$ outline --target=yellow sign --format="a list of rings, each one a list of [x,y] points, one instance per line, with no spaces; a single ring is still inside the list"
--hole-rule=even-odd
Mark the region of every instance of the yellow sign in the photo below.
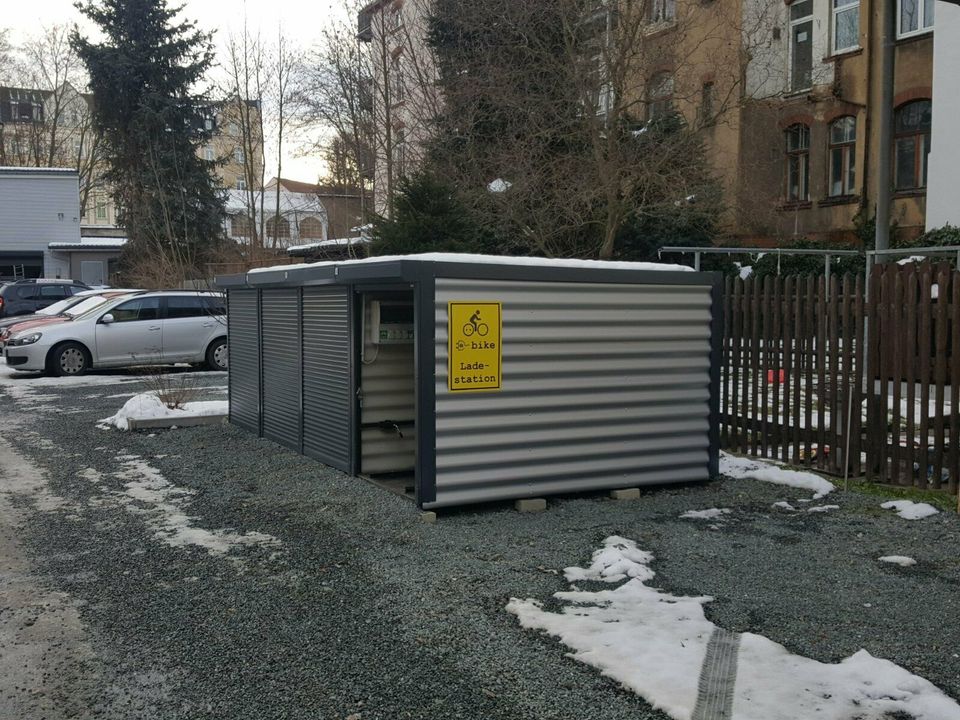
[[[501,347],[501,304],[497,302],[477,302],[455,301],[448,304],[448,387],[450,391],[500,390],[501,386],[501,368],[502,364]]]

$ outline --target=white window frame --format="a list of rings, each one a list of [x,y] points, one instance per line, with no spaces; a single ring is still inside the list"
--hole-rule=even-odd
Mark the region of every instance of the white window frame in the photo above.
[[[814,85],[812,53],[811,57],[810,82],[806,87],[799,88],[794,86],[794,57],[796,49],[796,44],[794,40],[794,27],[801,24],[811,22],[811,39],[810,37],[811,49],[813,46],[813,37],[812,35],[815,24],[813,21],[814,15],[814,1],[810,0],[810,7],[809,14],[795,19],[790,18],[790,10],[794,4],[788,5],[789,49],[789,67],[788,84],[791,93],[802,92],[810,89]],[[798,3],[803,0],[797,0]]]
[[[833,54],[840,54],[853,51],[860,49],[859,38],[860,0],[856,0],[846,5],[838,6],[838,0],[831,0],[832,8],[831,46]],[[837,47],[838,16],[844,13],[856,10],[857,20],[857,29],[856,40],[853,45],[842,47]]]
[[[922,0],[913,0],[916,2],[918,14],[918,28],[914,30],[902,31],[901,23],[902,15],[902,6],[903,0],[897,0],[896,5],[896,9],[897,39],[912,37],[932,32],[934,27],[934,19],[933,17],[927,25],[926,10],[926,3]]]

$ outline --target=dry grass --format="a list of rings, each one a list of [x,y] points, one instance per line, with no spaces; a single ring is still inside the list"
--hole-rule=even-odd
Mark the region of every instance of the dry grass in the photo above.
[[[165,406],[171,409],[182,409],[184,405],[197,399],[199,392],[199,378],[193,373],[177,372],[165,367],[150,367],[142,368],[139,372],[148,392],[155,394]]]

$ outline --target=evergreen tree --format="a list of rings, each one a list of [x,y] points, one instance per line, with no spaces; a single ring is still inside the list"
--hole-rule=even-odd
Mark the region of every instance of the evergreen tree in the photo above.
[[[483,230],[460,200],[450,185],[428,174],[419,174],[410,178],[401,178],[398,182],[398,190],[392,201],[392,214],[390,218],[378,218],[374,220],[372,255],[401,255],[425,252],[449,252],[498,253],[490,230]]]
[[[199,31],[192,22],[174,22],[178,9],[169,9],[166,0],[88,0],[76,3],[79,10],[102,30],[104,41],[96,43],[74,31],[70,41],[87,68],[94,99],[94,125],[104,138],[107,174],[118,213],[118,223],[125,227],[130,240],[124,250],[124,268],[136,277],[139,268],[150,267],[158,284],[165,284],[192,274],[216,247],[223,235],[224,197],[214,173],[214,165],[200,157],[197,150],[211,138],[214,119],[210,101],[195,89],[213,62],[212,37]]]

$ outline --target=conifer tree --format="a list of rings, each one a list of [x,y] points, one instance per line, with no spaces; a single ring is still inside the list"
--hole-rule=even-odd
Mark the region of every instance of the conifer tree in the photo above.
[[[198,30],[193,23],[175,19],[180,8],[170,8],[165,0],[87,0],[77,3],[78,10],[98,26],[105,38],[98,43],[74,31],[70,41],[87,68],[94,99],[93,123],[103,138],[108,178],[118,212],[118,223],[124,226],[130,239],[124,250],[124,269],[134,277],[140,274],[137,268],[153,268],[158,284],[168,284],[193,274],[219,243],[223,235],[224,199],[211,162],[202,159],[197,150],[210,139],[216,120],[210,101],[198,88],[213,60],[211,36]]]

